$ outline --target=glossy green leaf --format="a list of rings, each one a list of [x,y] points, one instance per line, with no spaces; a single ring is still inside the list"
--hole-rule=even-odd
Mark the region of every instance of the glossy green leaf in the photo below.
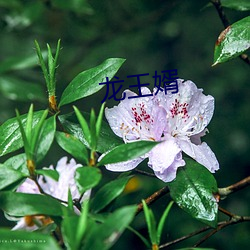
[[[198,220],[199,220],[212,227],[216,227],[217,223],[218,205],[213,195],[215,192],[216,194],[218,190],[216,181],[213,175],[203,166],[193,160],[189,159],[185,159],[186,163],[186,167],[179,168],[176,179],[168,184],[170,191],[170,195],[178,205],[182,209]]]
[[[103,153],[108,151],[117,146],[123,144],[123,143],[122,139],[115,135],[113,131],[111,129],[107,122],[103,121],[102,124],[100,132],[99,139],[97,145],[97,152]],[[58,116],[60,121],[68,132],[73,135],[77,138],[85,145],[89,148],[89,145],[83,133],[81,128],[78,123],[76,117],[71,114],[67,115]],[[89,118],[89,114],[85,113],[83,113],[85,117]]]
[[[228,27],[223,31],[221,33],[219,36],[215,46],[214,55],[214,62],[213,66],[219,63],[225,62],[241,54],[245,51],[250,47],[250,16],[244,18]]]
[[[221,3],[223,7],[225,7],[233,9],[240,11],[245,11],[250,10],[250,1],[248,0],[221,0]]]
[[[100,181],[102,177],[101,170],[95,167],[80,167],[82,168],[77,168],[75,175],[75,178],[78,189],[81,194],[82,194],[89,189],[95,187]]]
[[[178,250],[217,250],[213,248],[194,248],[190,247],[192,248],[187,248],[175,249]]]
[[[22,147],[23,143],[21,135],[19,128],[19,125],[16,117],[8,120],[0,126],[0,156],[2,156],[6,154],[14,151]],[[34,112],[33,123],[33,127],[37,124],[42,115],[44,111],[37,111],[39,112]],[[27,114],[19,116],[21,119],[23,124],[25,124],[27,116]]]
[[[7,98],[11,100],[20,101],[26,101],[24,102],[31,101],[39,101],[41,102],[46,100],[44,89],[38,84],[27,82],[13,77],[1,76],[0,79],[0,93]]]
[[[100,211],[108,205],[116,198],[122,193],[128,181],[132,176],[125,176],[127,177],[122,177],[108,183],[98,190],[92,201],[91,206],[91,207],[94,212],[98,212]]]
[[[50,177],[52,179],[56,181],[58,181],[59,177],[59,173],[55,170],[49,169],[40,169],[36,170],[36,173],[40,175],[47,176],[45,177]]]
[[[59,250],[61,249],[56,242],[53,237],[47,234],[39,233],[35,232],[19,231],[12,231],[2,228],[0,228],[0,233],[1,237],[0,242],[0,249],[3,250],[9,249],[12,250],[29,250],[33,249],[40,250]]]
[[[93,228],[90,232],[86,240],[86,244],[84,245],[83,250],[96,249],[100,249],[104,250],[108,249],[115,243],[126,228],[131,222],[134,218],[137,207],[135,206],[127,206],[117,210],[108,216],[104,223]]]
[[[89,165],[88,164],[89,160],[88,159],[88,153],[86,147],[82,142],[72,135],[62,132],[56,132],[56,139],[61,148],[63,149],[70,154],[76,159],[83,164]]]
[[[111,58],[106,60],[101,64],[95,67],[88,70],[82,72],[75,77],[69,84],[63,92],[59,106],[65,105],[66,104],[71,103],[79,99],[86,97],[95,93],[106,85],[98,85],[106,80],[107,76],[110,80],[114,76],[123,63],[124,63],[125,59],[117,58]]]
[[[46,155],[50,148],[53,142],[55,136],[56,126],[56,117],[54,116],[46,120],[45,121],[42,128],[41,134],[39,138],[37,153],[37,160],[38,162],[42,160]]]
[[[126,161],[134,159],[143,155],[150,151],[152,148],[158,144],[158,142],[150,141],[138,141],[134,142],[120,145],[116,147],[110,151],[102,158],[98,164],[99,166],[114,163]]]
[[[26,165],[26,157],[25,153],[21,153],[23,154],[16,155],[12,157],[11,157],[4,162],[4,165],[8,166],[10,168],[17,170],[27,176],[29,175],[29,172]]]
[[[1,190],[10,185],[14,183],[19,180],[21,181],[21,180],[25,178],[25,175],[21,173],[21,172],[9,167],[9,166],[4,165],[0,164],[0,190]]]
[[[63,210],[67,208],[64,206],[59,202],[51,197],[43,195],[12,192],[1,192],[0,195],[0,208],[5,212],[12,216],[16,216],[35,215],[41,214],[55,216],[62,216],[63,214]]]

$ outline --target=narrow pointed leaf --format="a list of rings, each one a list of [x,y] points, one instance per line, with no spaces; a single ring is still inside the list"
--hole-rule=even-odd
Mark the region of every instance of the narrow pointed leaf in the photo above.
[[[103,103],[101,107],[97,118],[96,125],[96,135],[98,141],[99,137],[99,136],[101,128],[103,118],[105,103]]]
[[[86,147],[82,142],[72,135],[62,132],[56,132],[56,139],[61,148],[63,149],[70,154],[81,163],[87,165],[88,165],[89,160],[88,159],[88,153]]]
[[[170,194],[173,199],[178,205],[181,208],[188,213],[193,217],[212,227],[216,227],[217,223],[218,205],[213,195],[218,192],[217,184],[215,179],[213,175],[203,166],[193,160],[189,159],[185,159],[186,163],[186,166],[179,169],[176,179],[168,184],[170,190]]]
[[[143,155],[150,151],[154,146],[158,144],[158,142],[148,141],[138,141],[134,142],[120,145],[113,149],[105,155],[103,157],[98,164],[98,166],[109,164],[126,161],[134,159]]]
[[[245,51],[250,47],[250,16],[247,17],[242,19],[229,26],[223,31],[221,33],[219,36],[215,46],[214,55],[214,63],[213,65],[224,62],[236,57],[241,54]]]
[[[108,205],[116,198],[122,193],[128,181],[132,176],[126,176],[128,177],[123,177],[110,182],[105,185],[99,190],[97,192],[92,201],[91,206],[91,207],[94,212],[98,212],[100,211]]]
[[[125,59],[117,58],[111,58],[106,60],[101,64],[95,67],[88,70],[84,71],[79,74],[72,80],[64,91],[62,95],[61,100],[59,106],[62,106],[93,94],[100,90],[105,85],[99,85],[99,83],[103,82],[107,76],[110,80],[114,76],[123,63],[124,63]]]
[[[96,186],[100,181],[102,177],[100,169],[93,167],[81,167],[76,170],[75,177],[76,182],[79,192],[82,194],[89,189],[90,189]]]

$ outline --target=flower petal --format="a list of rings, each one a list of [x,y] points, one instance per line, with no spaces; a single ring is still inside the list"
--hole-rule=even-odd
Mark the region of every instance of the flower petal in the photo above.
[[[179,144],[181,148],[183,151],[184,152],[195,160],[199,163],[204,166],[212,173],[219,169],[219,164],[217,160],[215,155],[208,145],[204,142],[202,144],[198,145],[193,144],[190,140],[179,140]]]
[[[125,142],[130,141],[146,139],[147,140],[158,140],[160,137],[166,125],[166,111],[161,107],[155,104],[152,97],[145,97],[141,98],[135,98],[129,99],[127,98],[121,101],[118,106],[109,109],[105,108],[105,114],[110,126],[114,132],[117,136],[122,137]],[[133,91],[125,90],[126,97],[137,96]],[[148,94],[152,94],[148,88],[142,87],[142,95]]]
[[[40,192],[35,182],[32,180],[28,178],[17,188],[17,190],[15,191],[22,193],[38,194],[40,194]]]
[[[165,141],[157,145],[150,151],[149,156],[149,160],[148,165],[154,170],[155,174],[157,177],[165,182],[169,182],[175,179],[176,177],[177,168],[185,165],[185,161],[182,158],[181,150],[178,146],[174,138],[170,137]]]
[[[169,132],[174,136],[179,135],[185,136],[189,136],[197,134],[204,130],[210,121],[212,117],[214,110],[214,98],[209,95],[204,95],[202,89],[198,89],[196,85],[191,81],[185,81],[181,79],[178,79],[179,92],[175,94],[167,94],[166,96],[164,92],[159,92],[155,97],[155,101],[157,102],[165,108],[168,114],[168,119],[170,130]]]
[[[112,171],[119,172],[128,171],[133,169],[143,161],[146,157],[140,157],[138,158],[124,162],[115,163],[113,164],[109,164],[105,165],[106,169]]]

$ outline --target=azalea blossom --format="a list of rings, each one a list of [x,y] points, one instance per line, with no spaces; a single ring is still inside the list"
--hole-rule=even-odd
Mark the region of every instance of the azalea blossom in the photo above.
[[[48,168],[43,168],[45,169],[56,170],[59,175],[58,181],[46,176],[40,176],[38,179],[38,183],[45,193],[63,201],[67,202],[68,198],[68,190],[70,190],[73,199],[77,199],[81,196],[77,188],[76,183],[74,179],[75,172],[78,167],[81,167],[81,165],[76,163],[74,159],[70,159],[69,163],[67,157],[64,157],[59,160],[55,169],[52,165]],[[38,225],[43,226],[53,222],[49,217],[43,216],[25,216],[20,219],[17,224],[12,230],[22,230],[33,231],[38,229]],[[35,182],[28,178],[15,190],[22,193],[41,194]],[[90,190],[85,192],[80,202],[82,202],[90,196]]]
[[[201,142],[201,137],[205,135],[207,126],[211,120],[214,110],[214,97],[202,94],[203,89],[198,89],[192,81],[185,81],[178,79],[178,84],[179,92],[175,94],[166,93],[159,91],[156,96],[156,89],[154,90],[153,95],[149,97],[127,98],[121,101],[118,106],[105,109],[105,115],[114,133],[123,139],[125,143],[142,140],[162,141],[150,151],[150,152],[140,157],[133,160],[116,164],[107,164],[106,168],[112,171],[127,171],[133,169],[146,158],[149,158],[148,165],[154,172],[156,176],[165,182],[169,182],[175,179],[177,170],[180,167],[185,166],[185,161],[183,160],[182,151],[204,166],[212,173],[219,169],[219,164],[214,154],[210,148],[205,142]],[[126,97],[137,96],[137,94],[129,90],[125,90]],[[148,88],[144,87],[141,90],[143,95],[147,95],[152,94]]]

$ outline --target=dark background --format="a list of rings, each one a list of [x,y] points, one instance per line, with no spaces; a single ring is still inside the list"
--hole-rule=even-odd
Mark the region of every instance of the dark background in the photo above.
[[[62,40],[62,48],[59,58],[59,67],[57,73],[57,96],[59,100],[65,87],[78,73],[99,64],[107,58],[118,57],[125,58],[126,62],[116,75],[125,80],[124,89],[129,87],[128,75],[148,73],[152,77],[155,71],[177,69],[180,78],[193,80],[199,88],[204,88],[204,93],[214,96],[216,101],[214,117],[208,127],[209,132],[204,139],[215,153],[220,164],[220,169],[215,175],[219,187],[227,186],[249,175],[249,141],[250,137],[249,126],[250,122],[249,101],[250,90],[249,81],[249,66],[238,58],[212,68],[214,44],[223,27],[216,11],[212,6],[204,8],[209,1],[177,1],[130,0],[122,1],[74,0],[70,1],[62,0],[46,1],[36,0],[30,1],[12,0],[8,1],[0,0],[0,62],[4,62],[10,58],[21,57],[26,58],[35,53],[33,40],[37,39],[41,47],[45,50],[48,42],[55,49],[58,38]],[[229,250],[249,248],[249,223],[244,223],[224,229],[208,240],[203,246]],[[167,222],[161,243],[166,242],[205,226],[195,221],[174,205]],[[152,179],[148,177],[138,177],[139,185],[135,191],[125,195],[120,199],[119,204],[137,203],[164,185],[161,181]],[[6,94],[0,89],[0,124],[15,115],[15,108],[19,109],[21,114],[27,112],[30,102],[18,101]],[[235,214],[244,215],[249,215],[249,193],[247,189],[231,195],[219,204]],[[46,90],[40,67],[34,67],[21,70],[12,70],[5,72],[3,76],[10,76],[20,80],[37,84],[43,87],[45,94]],[[89,112],[91,107],[99,110],[101,102],[105,94],[105,88],[96,94],[75,103],[80,109]],[[127,231],[112,249],[144,249],[139,240]],[[55,164],[61,156],[66,154],[54,143],[52,148],[40,167],[47,166],[51,163]],[[227,9],[225,9],[231,23],[249,15],[249,12],[239,12]],[[170,198],[164,197],[152,206],[158,219]],[[134,225],[137,229],[146,234],[145,222],[142,213],[135,220]],[[33,100],[36,110],[47,108],[45,102]],[[188,242],[169,249],[185,246],[190,246],[200,239],[196,237]],[[69,105],[62,108],[61,113],[71,112],[73,108]],[[104,171],[106,178],[115,178],[117,174]],[[151,90],[153,82],[150,77],[144,77],[144,82],[151,82]],[[110,107],[118,103],[112,100],[106,104]],[[12,225],[7,223],[5,219],[1,217],[2,225]],[[227,219],[223,215],[219,219]]]

